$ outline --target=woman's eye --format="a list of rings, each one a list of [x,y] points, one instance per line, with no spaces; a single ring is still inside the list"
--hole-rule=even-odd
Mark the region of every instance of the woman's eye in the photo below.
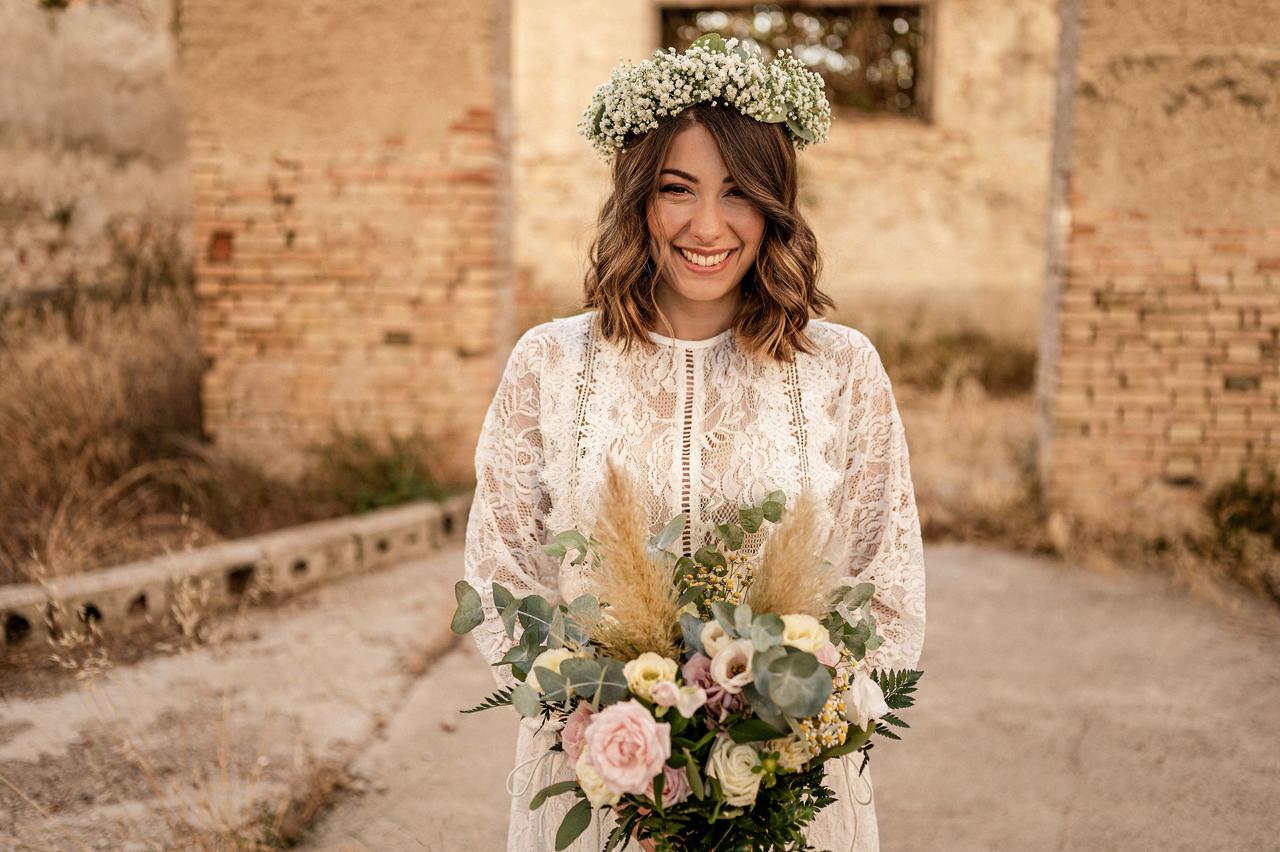
[[[739,189],[735,188],[728,193],[727,194],[731,196],[741,197],[745,197],[745,194]]]
[[[688,192],[687,188],[681,185],[675,184],[667,184],[661,188],[661,192],[670,192],[678,194]]]

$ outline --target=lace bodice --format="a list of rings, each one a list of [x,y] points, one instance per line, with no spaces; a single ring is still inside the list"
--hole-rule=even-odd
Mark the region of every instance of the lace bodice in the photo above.
[[[698,341],[677,340],[650,332],[656,352],[633,346],[629,353],[601,338],[592,311],[543,323],[526,331],[515,344],[482,427],[475,458],[477,485],[465,536],[465,576],[485,601],[488,619],[473,632],[482,653],[493,663],[511,645],[492,606],[491,583],[497,580],[518,596],[539,592],[554,603],[590,590],[590,578],[568,563],[563,568],[539,546],[570,527],[590,533],[608,453],[621,458],[641,489],[653,534],[677,512],[689,514],[680,551],[690,554],[714,540],[715,525],[735,521],[739,505],[758,502],[776,488],[793,497],[804,487],[813,488],[832,531],[823,554],[848,578],[877,584],[872,606],[885,644],[867,656],[870,665],[890,668],[915,667],[921,654],[925,621],[925,578],[922,547],[903,429],[889,380],[874,347],[860,331],[822,319],[812,319],[806,330],[819,351],[798,354],[792,364],[754,359],[738,346],[732,330]],[[767,524],[744,540],[747,554],[755,557],[773,526]],[[507,667],[493,669],[500,686],[514,683]]]

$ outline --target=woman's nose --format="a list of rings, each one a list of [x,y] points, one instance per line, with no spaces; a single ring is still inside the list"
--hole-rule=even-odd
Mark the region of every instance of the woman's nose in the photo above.
[[[722,231],[723,219],[719,206],[718,199],[700,199],[696,205],[690,225],[690,234],[695,240],[712,246]]]

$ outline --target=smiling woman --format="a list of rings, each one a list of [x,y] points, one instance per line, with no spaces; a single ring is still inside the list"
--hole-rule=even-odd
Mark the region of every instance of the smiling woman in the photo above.
[[[804,331],[809,316],[834,305],[816,285],[822,264],[813,233],[796,207],[796,152],[783,126],[753,120],[736,110],[703,101],[623,147],[612,164],[613,191],[601,211],[585,284],[585,307],[599,309],[603,337],[629,349],[632,343],[653,346],[655,333],[682,340],[703,340],[734,328],[745,351],[789,361],[796,351],[815,351]]]

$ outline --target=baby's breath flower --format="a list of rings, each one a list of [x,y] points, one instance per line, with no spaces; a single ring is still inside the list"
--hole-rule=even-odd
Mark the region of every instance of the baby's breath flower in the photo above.
[[[807,68],[789,49],[780,51],[767,65],[758,49],[751,49],[734,38],[724,40],[717,34],[709,34],[695,41],[684,53],[656,50],[651,58],[634,65],[624,61],[614,68],[608,81],[597,88],[578,128],[607,161],[632,137],[656,128],[661,117],[674,116],[693,104],[709,101],[714,105],[732,106],[751,118],[768,123],[784,122],[796,150],[826,140],[832,114],[821,76]]]

